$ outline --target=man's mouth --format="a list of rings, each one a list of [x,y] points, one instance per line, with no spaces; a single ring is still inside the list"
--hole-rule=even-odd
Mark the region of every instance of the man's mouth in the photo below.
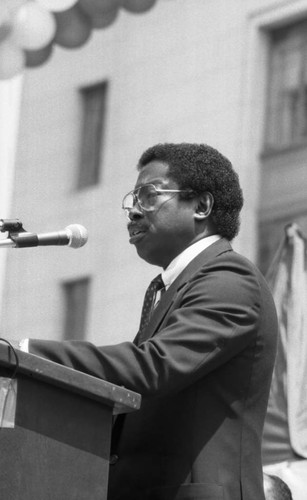
[[[129,242],[132,244],[136,243],[138,241],[142,238],[146,231],[143,229],[135,227],[128,227],[129,235],[130,237]]]

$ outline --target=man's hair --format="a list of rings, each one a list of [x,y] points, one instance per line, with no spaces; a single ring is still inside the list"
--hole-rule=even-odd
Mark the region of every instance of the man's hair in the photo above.
[[[286,483],[282,479],[277,476],[273,475],[263,474],[264,481],[264,485],[265,499],[268,500],[293,500],[291,491]]]
[[[243,198],[242,191],[240,187],[238,175],[233,169],[231,162],[214,148],[204,144],[183,143],[179,144],[165,143],[167,144],[158,144],[146,150],[142,155],[138,164],[138,171],[150,162],[156,160],[164,163],[169,166],[169,177],[176,181],[180,189],[190,190],[197,195],[201,195],[206,192],[210,192],[214,198],[214,202],[212,212],[212,218],[219,234],[229,240],[231,240],[235,237],[239,230],[240,221],[239,217],[240,211],[243,205]]]

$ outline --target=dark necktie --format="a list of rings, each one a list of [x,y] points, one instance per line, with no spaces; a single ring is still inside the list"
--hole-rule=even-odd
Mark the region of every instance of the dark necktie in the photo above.
[[[153,311],[156,299],[157,293],[160,290],[164,289],[164,284],[160,273],[157,277],[152,280],[149,286],[146,291],[144,299],[141,317],[139,331],[136,337],[134,342],[138,345],[145,340],[144,333],[149,322]]]
[[[134,344],[139,345],[147,338],[144,334],[155,306],[156,297],[159,290],[162,292],[165,286],[162,279],[161,274],[154,278],[147,289],[145,294],[141,316],[139,331],[137,335],[134,340]],[[113,460],[116,460],[117,456],[116,454],[118,445],[121,435],[126,416],[126,414],[120,414],[114,419],[112,434],[111,451],[110,464],[115,463]]]

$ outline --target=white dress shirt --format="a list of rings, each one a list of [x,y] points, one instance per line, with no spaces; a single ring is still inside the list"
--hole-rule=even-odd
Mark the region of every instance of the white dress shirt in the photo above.
[[[166,289],[170,286],[179,275],[194,258],[204,250],[217,241],[222,237],[219,235],[211,235],[200,240],[188,247],[173,260],[166,269],[162,271],[161,275]]]

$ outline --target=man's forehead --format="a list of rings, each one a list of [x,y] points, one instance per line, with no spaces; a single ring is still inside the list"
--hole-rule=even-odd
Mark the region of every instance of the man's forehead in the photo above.
[[[168,185],[171,181],[168,175],[169,168],[167,164],[159,161],[153,161],[145,165],[140,171],[136,183],[136,187],[146,184],[151,183],[155,185]]]

